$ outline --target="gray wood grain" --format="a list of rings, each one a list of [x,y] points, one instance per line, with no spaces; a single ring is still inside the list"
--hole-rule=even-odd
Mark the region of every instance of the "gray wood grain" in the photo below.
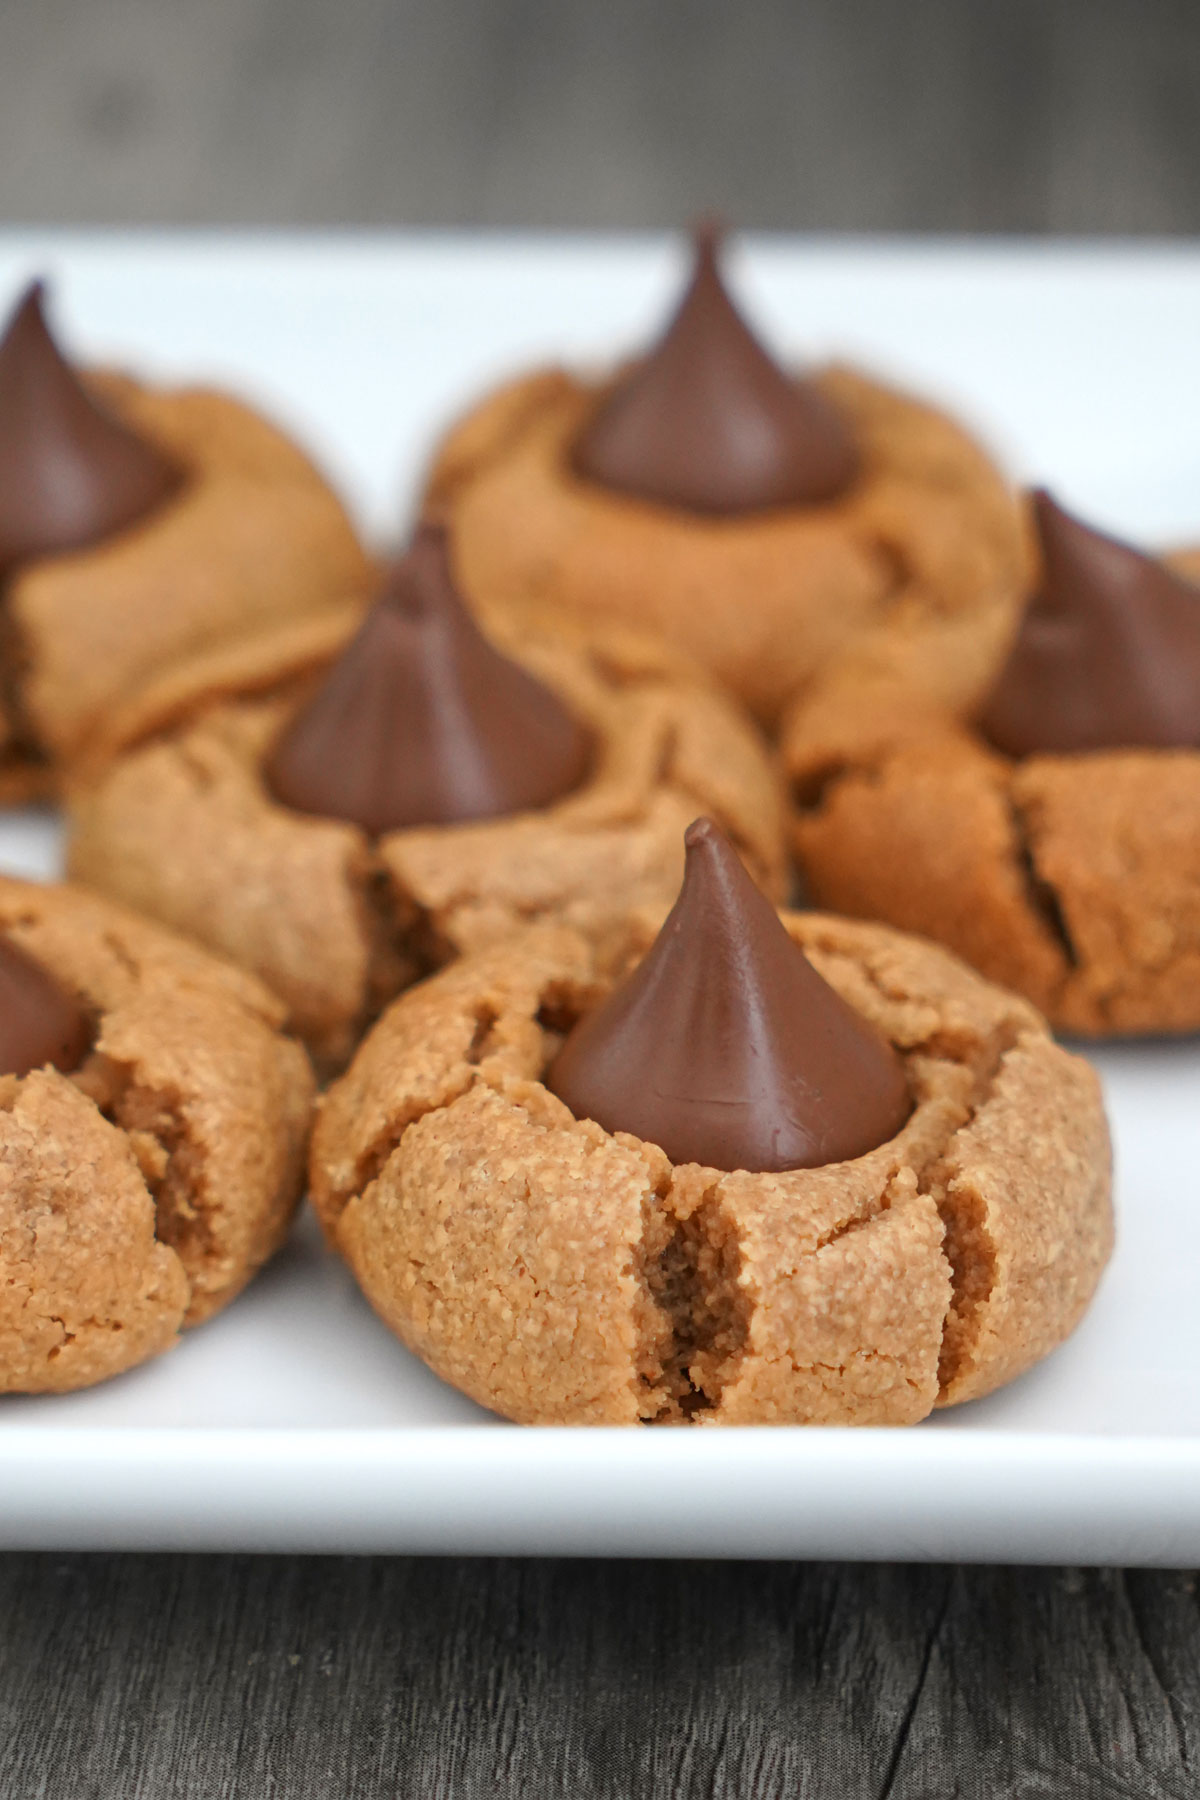
[[[732,1797],[742,1800],[1024,1800],[1086,1796],[1091,1800],[1192,1800],[1200,1764],[1200,1625],[1194,1577],[1182,1574],[883,1567],[326,1559],[319,1558],[0,1557],[0,1792],[17,1800],[344,1800],[569,1796],[571,1800]]]
[[[1200,6],[1180,0],[753,0],[381,0],[0,0],[0,220],[621,226],[670,225],[713,205],[748,227],[919,230],[1193,232],[1200,228]]]

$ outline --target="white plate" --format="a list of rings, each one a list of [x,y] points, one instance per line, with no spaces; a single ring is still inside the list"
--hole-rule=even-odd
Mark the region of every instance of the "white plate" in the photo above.
[[[0,1399],[0,1545],[794,1556],[1193,1563],[1200,1560],[1200,1327],[1197,1284],[1200,1046],[1194,1041],[1100,1051],[1119,1155],[1119,1249],[1091,1313],[1069,1344],[1009,1390],[909,1431],[522,1431],[502,1426],[436,1380],[383,1330],[307,1224],[241,1301],[167,1357],[93,1392],[56,1399]],[[221,376],[259,396],[317,447],[375,535],[398,531],[431,433],[487,379],[552,355],[600,359],[653,326],[675,279],[676,251],[659,242],[453,238],[197,238],[0,235],[0,297],[38,269],[57,276],[57,311],[79,345],[172,377]],[[1200,538],[1200,260],[1195,251],[806,244],[752,244],[741,262],[745,291],[780,343],[798,351],[842,350],[956,404],[991,434],[1021,476],[1043,478],[1096,519],[1147,538]],[[49,876],[59,857],[54,821],[27,813],[0,819],[0,867]]]

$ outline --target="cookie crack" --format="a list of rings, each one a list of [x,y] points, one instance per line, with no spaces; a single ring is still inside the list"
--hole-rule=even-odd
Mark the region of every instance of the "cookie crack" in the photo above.
[[[987,1226],[986,1211],[981,1197],[935,1175],[929,1190],[944,1227],[943,1250],[951,1271],[951,1299],[943,1323],[938,1363],[939,1400],[945,1395],[966,1366],[979,1339],[983,1312],[994,1290],[997,1270],[997,1250]]]
[[[835,965],[849,966],[866,982],[886,1008],[893,1008],[906,1002],[909,998],[909,994],[902,985],[889,986],[871,963],[862,955],[848,954],[834,943],[822,942],[820,935],[814,934],[806,949],[806,955],[811,949]],[[919,1053],[925,1046],[917,1045],[910,1047]],[[960,1060],[952,1056],[947,1060]]]
[[[436,1097],[422,1102],[414,1102],[389,1118],[374,1139],[364,1147],[355,1161],[353,1178],[346,1187],[336,1211],[340,1213],[353,1197],[365,1197],[368,1190],[382,1175],[392,1157],[400,1147],[408,1130],[428,1115],[444,1110],[475,1086],[479,1078],[476,1069],[466,1062],[461,1080]]]
[[[629,666],[617,652],[602,645],[583,646],[582,655],[588,669],[599,685],[615,690],[618,694],[660,695],[669,699],[673,693],[669,678],[661,668]]]
[[[132,1065],[96,1051],[74,1078],[75,1084],[91,1099],[103,1117],[122,1131],[155,1211],[155,1239],[176,1254],[187,1275],[193,1304],[205,1290],[211,1272],[221,1264],[220,1229],[221,1197],[206,1190],[205,1158],[189,1135],[186,1103],[181,1093],[164,1084],[152,1086],[138,1080]]]
[[[494,1030],[499,1020],[500,1012],[498,1007],[488,1002],[480,1002],[475,1009],[475,1021],[471,1039],[465,1052],[464,1059],[471,1067],[477,1068],[494,1049]]]
[[[48,765],[47,754],[31,718],[24,689],[30,666],[30,657],[7,594],[0,588],[0,715],[9,725],[9,735],[1,753],[3,761],[41,769]]]
[[[943,1321],[938,1363],[939,1404],[967,1364],[978,1341],[984,1313],[995,1286],[998,1263],[997,1246],[989,1230],[983,1196],[957,1182],[952,1160],[954,1143],[970,1128],[991,1098],[1007,1058],[1020,1045],[1022,1034],[1016,1027],[998,1029],[993,1038],[991,1058],[978,1071],[964,1117],[944,1146],[916,1170],[918,1192],[935,1204],[943,1227],[943,1251],[950,1269],[950,1300]]]
[[[879,779],[879,770],[868,763],[857,764],[848,756],[836,755],[814,762],[801,773],[792,775],[789,785],[794,810],[803,817],[816,817],[826,808],[836,787],[848,778],[857,777],[863,780]]]
[[[915,588],[922,585],[909,546],[899,535],[877,525],[856,534],[859,545],[878,563],[883,580],[883,590],[879,602],[880,615],[885,615],[893,610],[901,600]]]
[[[1080,958],[1069,928],[1060,897],[1052,884],[1038,867],[1028,812],[1009,785],[1005,799],[1013,836],[1014,860],[1030,910],[1054,943],[1063,958],[1068,970],[1080,968]]]
[[[47,1361],[52,1362],[58,1359],[64,1351],[70,1347],[76,1340],[78,1334],[74,1331],[70,1330],[64,1318],[57,1314],[51,1313],[46,1316],[49,1323],[58,1327],[61,1334],[60,1341],[50,1347],[46,1355]]]
[[[882,1190],[871,1210],[858,1213],[833,1225],[816,1240],[804,1253],[806,1259],[817,1255],[826,1249],[873,1225],[885,1214],[890,1211],[893,1203],[892,1186],[903,1165],[897,1164],[887,1172]]]
[[[355,1041],[360,1041],[394,998],[451,959],[451,949],[439,937],[429,912],[401,889],[394,875],[370,845],[361,866],[349,872],[355,894],[367,955],[363,1000],[355,1026]]]
[[[115,1337],[126,1328],[121,1319],[107,1318],[103,1319],[93,1315],[77,1322],[76,1330],[69,1329],[63,1318],[55,1313],[48,1316],[49,1322],[59,1327],[62,1333],[62,1340],[47,1351],[47,1360],[53,1362],[67,1349],[74,1344],[81,1333],[107,1333]]]
[[[501,1049],[506,1013],[502,1003],[481,996],[469,1005],[470,1032],[458,1063],[447,1069],[440,1091],[422,1100],[412,1100],[386,1118],[374,1136],[357,1152],[324,1201],[322,1211],[335,1221],[352,1199],[364,1197],[371,1186],[380,1179],[409,1129],[427,1116],[444,1110],[475,1089],[484,1088],[514,1104],[505,1073],[487,1065]],[[580,1006],[571,982],[553,979],[544,985],[533,1017],[543,1036],[542,1071],[579,1015]],[[538,1129],[544,1123],[525,1105],[520,1106],[530,1125]]]
[[[798,1374],[817,1373],[830,1375],[838,1379],[844,1378],[848,1369],[853,1365],[876,1367],[883,1365],[894,1367],[894,1359],[878,1349],[864,1349],[859,1350],[842,1362],[830,1362],[817,1359],[801,1361],[790,1354],[786,1360],[791,1369]],[[906,1387],[919,1392],[922,1386],[919,1380],[898,1370],[897,1374]]]
[[[645,1416],[650,1423],[690,1424],[719,1407],[722,1393],[739,1368],[748,1342],[752,1301],[740,1282],[742,1254],[735,1224],[720,1202],[720,1177],[704,1189],[698,1200],[690,1201],[677,1193],[671,1171],[656,1183],[644,1206],[640,1275],[650,1306],[653,1341],[642,1348],[642,1378],[647,1390]]]
[[[657,791],[670,786],[675,786],[687,794],[686,785],[675,779],[675,764],[679,754],[680,738],[680,728],[677,721],[668,717],[663,722],[661,738],[656,751],[653,769],[647,782],[646,793],[648,798]]]
[[[103,931],[102,940],[105,946],[109,950],[124,972],[132,981],[139,982],[141,978],[141,968],[137,960],[129,951],[117,932],[110,929]]]
[[[196,792],[202,794],[211,792],[216,784],[213,768],[188,738],[186,734],[181,733],[174,744],[175,754],[189,777]],[[165,734],[159,734],[151,742],[165,741]]]

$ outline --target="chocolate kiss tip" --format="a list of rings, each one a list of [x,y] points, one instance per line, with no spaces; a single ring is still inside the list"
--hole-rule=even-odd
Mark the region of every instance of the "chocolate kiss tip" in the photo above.
[[[660,342],[619,381],[587,422],[573,449],[574,466],[587,480],[640,499],[701,514],[729,515],[830,501],[845,491],[857,474],[858,456],[850,428],[840,412],[813,383],[792,378],[775,363],[746,325],[723,284],[719,267],[720,225],[706,220],[694,232],[694,266],[687,292]]]
[[[824,1166],[863,1155],[897,1134],[912,1109],[903,1064],[891,1046],[818,975],[748,875],[725,834],[710,819],[700,819],[685,833],[686,865],[680,897],[647,955],[603,1004],[577,1024],[544,1076],[545,1084],[581,1119],[590,1118],[610,1132],[624,1131],[661,1147],[674,1164],[696,1163],[719,1170],[765,1172]]]
[[[1030,500],[1039,528],[1058,517],[1069,517],[1057,503],[1052,493],[1048,488],[1040,486],[1030,490]]]
[[[1008,658],[979,715],[980,731],[1002,752],[1013,757],[1119,748],[1189,748],[1200,746],[1200,589],[1132,546],[1097,532],[1061,507],[1046,489],[1037,489],[1029,496],[1043,564],[1039,588],[1025,613]]]
[[[690,231],[694,257],[697,262],[704,258],[716,260],[722,243],[729,234],[727,224],[723,216],[715,212],[710,212],[701,215],[693,221]]]
[[[34,559],[80,549],[114,535],[150,513],[177,489],[182,475],[174,463],[95,401],[58,350],[44,318],[44,283],[35,280],[23,294],[0,341],[0,570]]]
[[[0,1073],[20,1076],[50,1064],[66,1074],[79,1066],[91,1046],[91,1025],[79,1004],[40,964],[6,938],[0,937]]]
[[[685,850],[690,850],[700,846],[717,842],[722,836],[719,829],[711,818],[703,816],[694,821],[686,828],[684,836]]]
[[[264,780],[277,799],[297,811],[353,822],[374,836],[393,830],[505,816],[545,807],[578,786],[588,771],[592,738],[552,691],[487,641],[459,596],[451,568],[446,531],[435,523],[419,526],[409,553],[394,565],[374,606],[315,694],[285,729],[264,762]]]
[[[407,554],[392,565],[379,596],[380,602],[414,619],[430,617],[440,612],[456,613],[463,610],[452,571],[448,528],[442,520],[424,519],[417,524]]]

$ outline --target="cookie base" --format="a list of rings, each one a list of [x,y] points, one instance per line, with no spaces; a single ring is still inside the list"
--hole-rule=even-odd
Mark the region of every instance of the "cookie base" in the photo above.
[[[814,379],[852,426],[862,459],[859,478],[836,502],[725,518],[705,517],[621,495],[580,477],[572,467],[571,446],[606,390],[558,371],[537,371],[487,396],[448,435],[435,456],[427,499],[453,526],[458,565],[470,591],[492,596],[497,606],[521,606],[534,594],[557,611],[594,622],[652,626],[710,670],[770,725],[791,697],[848,657],[917,623],[933,635],[963,627],[985,646],[1002,644],[1014,624],[1028,558],[1015,502],[1001,475],[967,434],[944,414],[848,368],[819,370]]]
[[[796,813],[794,846],[814,903],[855,916],[879,919],[942,941],[989,977],[1028,996],[1059,1030],[1093,1038],[1200,1030],[1200,752],[1127,751],[1009,761],[990,752],[968,733],[948,730],[843,767],[822,782],[817,799]]]
[[[105,1379],[170,1346],[181,1328],[203,1321],[230,1302],[284,1239],[299,1196],[314,1081],[303,1050],[278,1032],[282,1007],[253,979],[122,910],[83,892],[0,879],[0,931],[54,973],[95,1018],[94,1047],[71,1076],[50,1069],[0,1078],[0,1392],[61,1392]]]
[[[71,792],[70,874],[186,932],[259,974],[287,1003],[292,1021],[325,1071],[339,1068],[383,1005],[407,984],[457,955],[508,936],[536,917],[562,917],[601,936],[634,905],[667,903],[681,880],[684,829],[700,813],[711,813],[732,836],[757,880],[772,898],[784,899],[788,878],[781,788],[753,725],[690,666],[640,634],[533,623],[527,617],[488,620],[493,637],[556,691],[594,733],[596,761],[584,786],[543,811],[465,825],[410,829],[371,840],[350,824],[298,814],[273,802],[260,777],[261,761],[295,701],[224,704],[185,730],[123,757],[97,781]]]
[[[509,945],[465,960],[394,1003],[322,1104],[311,1150],[312,1195],[326,1230],[385,1322],[444,1378],[510,1419],[542,1423],[913,1423],[934,1408],[983,1395],[1027,1368],[1074,1329],[1112,1249],[1110,1153],[1098,1082],[1090,1066],[1055,1045],[1037,1014],[937,949],[885,929],[811,915],[789,915],[788,928],[826,978],[894,1041],[905,1057],[916,1106],[900,1135],[863,1158],[822,1169],[765,1176],[672,1165],[657,1147],[574,1118],[539,1079],[564,1033],[649,945],[656,921],[644,919],[612,961],[574,932],[542,926]]]

